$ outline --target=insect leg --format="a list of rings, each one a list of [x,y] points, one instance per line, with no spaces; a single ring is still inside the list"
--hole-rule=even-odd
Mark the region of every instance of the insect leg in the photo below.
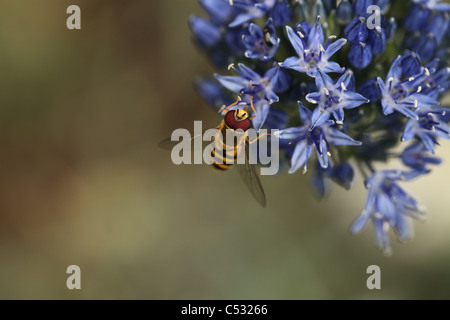
[[[271,136],[273,134],[269,133],[266,133],[262,134],[252,141],[251,142],[247,136],[247,141],[249,144],[253,144],[254,143],[263,137],[267,136]]]
[[[257,117],[257,113],[254,106],[253,101],[253,96],[251,96],[250,100],[250,104],[254,114],[253,116],[249,118],[251,120]]]
[[[238,98],[235,102],[228,106],[222,106],[218,112],[218,113],[222,113],[224,111],[228,111],[229,109],[230,108],[238,104],[241,100],[241,96],[239,93]]]

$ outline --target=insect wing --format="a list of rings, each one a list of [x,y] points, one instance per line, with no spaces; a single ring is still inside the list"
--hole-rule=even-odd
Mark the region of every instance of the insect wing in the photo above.
[[[172,150],[175,146],[179,145],[185,148],[189,147],[193,148],[195,144],[193,143],[196,141],[200,140],[202,145],[202,150],[203,150],[213,141],[203,141],[203,137],[205,132],[209,130],[206,130],[200,134],[194,135],[191,131],[190,134],[190,139],[185,139],[181,141],[180,140],[176,141],[172,141],[170,137],[160,142],[158,145],[159,148],[167,150]],[[212,129],[216,129],[218,128],[214,128]],[[179,144],[181,143],[182,145]]]
[[[245,164],[235,164],[238,169],[241,177],[252,194],[255,199],[264,207],[266,207],[266,197],[261,183],[257,173],[254,165],[250,164],[249,157],[249,151],[247,146],[245,142],[244,142],[242,147],[240,147],[245,149],[238,151],[240,152],[245,151]]]

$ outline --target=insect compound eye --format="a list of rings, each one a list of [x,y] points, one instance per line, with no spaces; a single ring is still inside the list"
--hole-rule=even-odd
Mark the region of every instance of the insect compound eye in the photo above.
[[[227,113],[225,117],[225,122],[227,126],[234,129],[235,123],[236,123],[235,114],[235,110],[232,110]]]
[[[236,122],[234,128],[236,130],[240,129],[244,131],[247,131],[251,126],[251,120],[248,118],[245,119],[241,121]]]
[[[245,115],[246,113],[245,111],[241,110],[232,110],[227,113],[225,117],[225,122],[227,126],[231,128],[236,130],[240,129],[244,131],[246,131],[251,127],[251,123],[250,118],[246,117],[242,120],[236,120],[236,119],[239,114],[235,114],[240,111],[242,111],[241,115]]]

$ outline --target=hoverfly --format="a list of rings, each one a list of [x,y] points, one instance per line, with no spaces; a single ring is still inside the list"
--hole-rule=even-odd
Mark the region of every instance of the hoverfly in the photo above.
[[[225,114],[223,119],[217,128],[217,133],[214,139],[214,147],[211,152],[212,162],[212,166],[219,171],[225,171],[234,165],[226,162],[231,158],[236,160],[240,152],[245,152],[245,164],[235,164],[241,177],[255,199],[264,207],[266,206],[266,199],[264,191],[254,165],[249,162],[249,150],[247,144],[251,144],[262,137],[262,135],[254,141],[250,141],[248,135],[247,131],[251,126],[251,120],[256,117],[256,111],[253,104],[253,97],[250,98],[250,104],[254,114],[251,118],[247,110],[247,106],[242,109],[230,110],[229,109],[241,103],[241,96],[239,95],[237,101],[228,106],[223,106],[219,111],[219,113]],[[180,141],[171,141],[171,137],[159,143],[159,147],[170,150]],[[223,140],[226,136],[226,130],[232,130],[237,141],[234,139],[230,144]],[[196,138],[191,132],[191,141]],[[211,140],[205,143],[211,143]]]

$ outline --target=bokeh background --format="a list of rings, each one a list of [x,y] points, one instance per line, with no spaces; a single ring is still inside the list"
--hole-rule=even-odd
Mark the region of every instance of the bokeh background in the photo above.
[[[146,0],[122,0],[71,1],[49,0],[20,2],[0,1],[0,299],[246,299],[387,299],[450,298],[450,211],[449,180],[450,143],[443,143],[437,153],[447,161],[430,175],[405,186],[429,209],[426,223],[414,223],[416,237],[407,244],[394,244],[394,255],[387,259],[374,246],[372,229],[367,227],[361,235],[351,236],[347,229],[364,207],[365,191],[360,176],[349,193],[337,187],[326,201],[318,202],[308,188],[307,177],[298,174],[262,178],[269,205],[264,210],[252,199],[234,170],[222,174],[204,166],[174,166],[170,160],[170,153],[157,148],[157,143],[178,127],[192,128],[194,119],[214,127],[221,119],[193,92],[192,81],[197,75],[209,75],[214,71],[191,43],[187,21],[190,13],[200,13],[200,6],[193,0],[150,1]],[[66,27],[66,7],[72,4],[80,5],[82,13],[82,31],[69,31]],[[66,287],[66,267],[73,264],[80,265],[82,272],[82,290],[69,291]],[[380,265],[382,274],[382,290],[369,291],[366,287],[366,268],[373,264]]]

